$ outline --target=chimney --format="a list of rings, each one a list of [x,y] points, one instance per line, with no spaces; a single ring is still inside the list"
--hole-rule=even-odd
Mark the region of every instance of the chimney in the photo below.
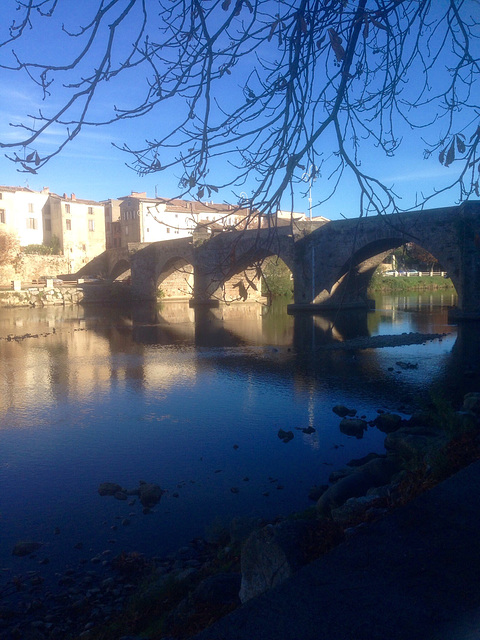
[[[76,197],[74,193],[71,194],[71,199],[72,201],[76,201]]]
[[[42,189],[42,193],[48,194],[49,192],[50,191],[48,186],[44,186]]]

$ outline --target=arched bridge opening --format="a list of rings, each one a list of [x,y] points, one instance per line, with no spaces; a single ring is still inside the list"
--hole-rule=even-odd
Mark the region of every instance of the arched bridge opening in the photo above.
[[[290,311],[305,309],[313,305],[325,308],[356,307],[367,306],[366,293],[372,275],[389,251],[407,243],[414,243],[435,257],[452,280],[458,296],[458,306],[462,317],[480,315],[480,203],[466,203],[461,206],[352,220],[332,221],[298,241],[295,246],[295,303]]]
[[[245,232],[220,236],[201,246],[198,251],[195,276],[195,298],[194,303],[206,303],[210,300],[215,300],[228,302],[236,300],[259,299],[266,300],[262,294],[262,271],[265,260],[272,256],[279,256],[291,267],[293,263],[293,237],[286,234],[282,235],[268,230],[261,232]]]
[[[193,272],[193,266],[185,257],[171,257],[161,268],[156,279],[156,296],[165,299],[190,299],[193,294],[194,281]]]
[[[131,267],[130,261],[126,260],[127,259],[122,259],[117,262],[113,267],[110,272],[109,277],[112,280],[122,280],[126,279],[130,275]]]
[[[413,245],[417,250],[410,249],[413,254],[422,255],[430,264],[415,262],[415,269],[408,270],[402,260],[389,267],[392,275],[419,276],[424,270],[429,269],[429,273],[433,273],[432,264],[436,264],[435,273],[439,273],[443,276],[446,270],[437,257],[418,244],[410,242],[406,244],[402,237],[377,240],[362,247],[351,256],[339,269],[334,283],[330,291],[324,289],[317,293],[314,302],[319,305],[326,300],[340,307],[343,303],[349,306],[373,306],[369,298],[369,291],[373,276],[377,273],[380,278],[387,272],[388,266],[383,269],[378,269],[395,250],[403,248],[403,253],[408,254],[408,245]],[[409,286],[415,287],[414,280]]]

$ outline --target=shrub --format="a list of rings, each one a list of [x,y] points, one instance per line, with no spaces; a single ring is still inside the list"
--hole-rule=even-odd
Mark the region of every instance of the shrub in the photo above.
[[[60,242],[57,236],[53,236],[51,241],[49,243],[41,244],[32,244],[22,247],[22,253],[29,255],[59,255],[61,251]]]
[[[293,289],[293,282],[291,278],[291,273],[287,266],[280,258],[275,257],[265,258],[262,269],[263,274],[262,291],[265,295],[280,296],[291,296]]]

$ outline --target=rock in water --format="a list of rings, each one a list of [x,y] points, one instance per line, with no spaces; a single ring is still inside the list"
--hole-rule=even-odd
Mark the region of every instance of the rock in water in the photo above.
[[[385,433],[390,433],[395,431],[401,427],[402,423],[402,419],[400,415],[389,413],[384,413],[377,416],[373,422],[374,425],[381,431]]]
[[[358,411],[354,409],[350,409],[343,405],[335,405],[332,410],[338,416],[343,418],[348,416],[350,417],[354,417]]]
[[[18,556],[20,557],[30,555],[43,546],[43,544],[38,542],[30,541],[21,541],[16,543],[12,552],[12,555]]]
[[[282,429],[279,429],[278,433],[278,437],[285,443],[286,443],[293,439],[294,435],[292,431],[286,431]]]
[[[359,439],[363,437],[364,432],[367,428],[367,423],[365,420],[358,418],[343,418],[340,424],[340,430],[343,434],[354,436]]]
[[[122,492],[123,490],[121,486],[115,483],[109,482],[104,482],[99,485],[98,492],[101,496],[108,496],[106,495],[114,496],[118,492]]]
[[[139,498],[142,505],[146,508],[150,508],[156,505],[160,501],[161,497],[164,492],[159,485],[151,483],[144,483],[140,485],[139,492]]]

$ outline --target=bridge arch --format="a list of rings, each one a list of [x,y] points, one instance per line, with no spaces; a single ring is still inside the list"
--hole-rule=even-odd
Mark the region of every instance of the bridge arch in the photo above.
[[[262,262],[265,258],[273,255],[280,256],[291,271],[294,263],[293,236],[288,233],[288,229],[263,229],[252,231],[245,231],[234,234],[220,234],[199,248],[195,272],[195,298],[197,302],[202,303],[219,296],[219,291],[224,291],[226,283],[237,277],[243,277],[247,282],[243,284],[247,290],[250,286],[260,287],[260,274],[251,269]]]
[[[384,216],[330,222],[297,243],[295,301],[296,305],[314,304],[326,307],[353,306],[365,306],[368,283],[375,269],[390,251],[408,242],[413,242],[436,257],[450,276],[457,292],[460,309],[468,310],[469,304],[474,310],[480,306],[478,286],[472,286],[472,282],[480,279],[480,252],[477,246],[480,229],[480,208],[477,203],[466,203],[462,206]]]
[[[176,271],[183,268],[187,265],[194,265],[194,252],[191,238],[182,238],[173,240],[152,243],[138,249],[132,256],[132,274],[131,278],[132,292],[134,298],[146,300],[155,300],[157,296],[157,287]]]
[[[189,260],[183,256],[174,256],[166,260],[163,264],[159,264],[157,269],[156,284],[156,289],[161,288],[163,296],[167,298],[190,297],[193,295],[193,266]]]
[[[114,280],[127,273],[131,268],[131,264],[129,260],[125,259],[122,259],[115,263],[111,270],[108,277],[112,280]]]

